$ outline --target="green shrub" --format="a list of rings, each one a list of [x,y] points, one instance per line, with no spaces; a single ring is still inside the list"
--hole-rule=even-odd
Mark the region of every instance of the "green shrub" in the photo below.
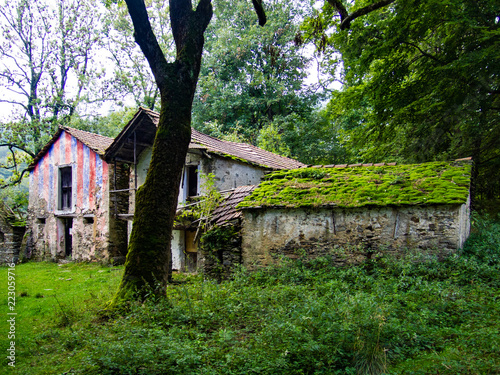
[[[473,230],[468,240],[467,240],[463,250],[465,255],[472,255],[484,262],[491,264],[498,264],[500,261],[500,215],[495,221],[487,216],[485,217],[473,216]]]

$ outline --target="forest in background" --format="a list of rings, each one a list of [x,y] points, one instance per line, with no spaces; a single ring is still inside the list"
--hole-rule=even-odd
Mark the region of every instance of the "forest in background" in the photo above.
[[[500,7],[496,1],[440,0],[394,2],[351,22],[349,29],[344,30],[331,2],[286,2],[282,0],[264,1],[268,23],[261,28],[253,11],[246,1],[214,0],[214,17],[207,30],[205,48],[197,91],[193,104],[192,125],[205,133],[228,140],[249,142],[265,149],[312,164],[394,161],[408,163],[474,157],[473,190],[476,208],[497,212],[500,192],[500,81]],[[117,135],[139,105],[159,111],[159,95],[148,65],[133,38],[133,29],[124,3],[98,6],[87,0],[68,0],[61,2],[18,0],[3,4],[0,11],[0,68],[1,102],[12,104],[13,111],[1,122],[1,144],[8,153],[2,153],[2,184],[4,193],[21,202],[7,187],[26,176],[22,171],[60,125],[65,125],[110,136]],[[173,59],[173,40],[169,30],[168,5],[162,1],[146,1],[154,31],[166,56]],[[352,1],[347,4],[347,12],[374,2],[369,1]],[[319,72],[319,78],[311,79],[311,71]]]

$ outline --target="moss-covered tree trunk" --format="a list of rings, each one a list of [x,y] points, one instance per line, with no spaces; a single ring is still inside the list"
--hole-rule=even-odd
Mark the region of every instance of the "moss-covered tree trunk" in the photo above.
[[[151,28],[144,0],[125,0],[134,26],[134,37],[148,61],[161,95],[161,106],[160,117],[152,152],[152,158],[145,182],[136,195],[136,208],[123,279],[111,307],[139,293],[139,298],[149,292],[163,293],[171,275],[171,241],[174,217],[176,212],[181,176],[191,136],[191,115],[192,103],[200,70],[205,31],[212,17],[212,9],[211,0],[199,0],[197,7],[193,10],[191,0],[169,0],[171,27],[177,50],[176,61],[168,63]],[[261,0],[251,0],[259,18],[259,24],[263,25],[267,22]]]
[[[159,122],[152,152],[152,157],[145,182],[136,194],[136,207],[123,278],[113,304],[117,304],[139,293],[139,298],[149,292],[162,293],[171,276],[171,240],[174,217],[177,208],[179,188],[183,168],[191,136],[191,108],[201,64],[201,58],[204,39],[203,35],[212,15],[211,0],[201,0],[194,11],[190,0],[170,0],[170,12],[172,29],[177,49],[176,61],[172,63],[167,62],[152,31],[143,0],[125,0],[135,28],[134,36],[150,65],[161,95],[161,108]]]

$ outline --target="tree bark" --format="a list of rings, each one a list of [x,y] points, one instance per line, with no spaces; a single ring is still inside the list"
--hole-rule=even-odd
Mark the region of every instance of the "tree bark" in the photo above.
[[[152,152],[152,157],[145,182],[138,190],[136,196],[136,207],[123,278],[112,306],[134,297],[144,298],[148,293],[163,294],[171,276],[171,237],[182,172],[191,136],[191,109],[201,64],[201,58],[204,41],[203,34],[212,16],[211,0],[200,0],[197,8],[193,11],[190,0],[170,0],[170,12],[172,28],[177,52],[176,60],[172,63],[167,62],[152,31],[143,0],[125,0],[135,28],[134,36],[149,63],[160,92],[161,108],[158,126]]]

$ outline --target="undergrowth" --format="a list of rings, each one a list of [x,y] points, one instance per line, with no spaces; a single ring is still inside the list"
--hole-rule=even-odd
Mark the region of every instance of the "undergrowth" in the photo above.
[[[85,311],[83,301],[76,301],[72,311],[66,307],[67,320],[61,318],[61,310],[55,308],[45,331],[34,334],[29,340],[34,343],[30,353],[23,353],[17,373],[28,374],[72,373],[77,374],[431,374],[500,374],[499,270],[500,240],[498,223],[486,220],[477,223],[475,231],[462,251],[442,261],[417,255],[402,260],[384,257],[363,265],[338,268],[331,266],[334,260],[324,257],[309,261],[297,260],[252,272],[240,268],[231,280],[220,284],[202,280],[201,276],[176,275],[177,283],[168,286],[166,297],[130,304],[129,312],[104,320],[94,305]],[[43,363],[58,367],[55,372]],[[57,365],[50,361],[56,357]]]

